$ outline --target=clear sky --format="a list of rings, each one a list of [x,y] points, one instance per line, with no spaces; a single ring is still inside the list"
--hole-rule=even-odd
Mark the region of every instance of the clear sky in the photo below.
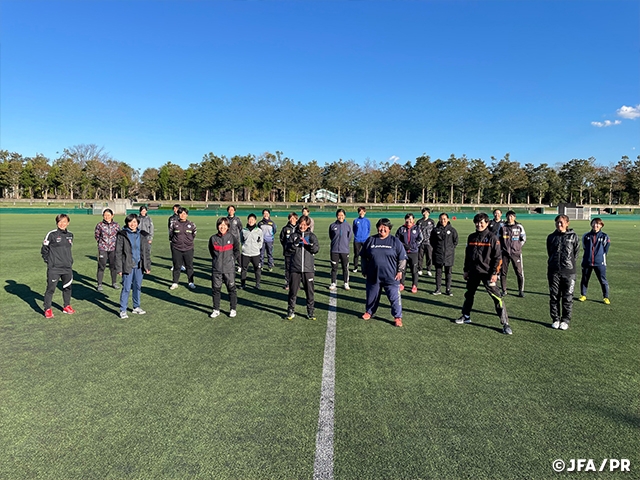
[[[30,156],[41,153],[53,159],[65,148],[80,144],[98,144],[115,158],[142,170],[171,161],[186,168],[209,152],[228,156],[280,151],[297,161],[326,163],[342,159],[410,162],[424,153],[445,160],[452,153],[485,160],[508,153],[519,163],[550,164],[594,156],[601,165],[615,164],[624,154],[634,160],[640,152],[640,4],[637,0],[439,1],[185,1],[3,0],[0,4],[0,148]]]

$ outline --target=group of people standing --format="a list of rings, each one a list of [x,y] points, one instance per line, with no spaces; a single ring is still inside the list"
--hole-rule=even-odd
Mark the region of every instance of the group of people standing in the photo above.
[[[366,280],[366,299],[364,319],[368,320],[377,312],[383,290],[389,299],[394,325],[402,327],[401,293],[405,288],[407,269],[411,271],[411,293],[418,293],[419,277],[425,272],[432,277],[431,266],[435,267],[435,295],[441,295],[442,273],[445,277],[445,295],[452,295],[451,284],[458,234],[446,213],[440,213],[437,223],[430,219],[430,208],[422,208],[422,218],[416,222],[413,214],[405,214],[405,222],[391,235],[393,225],[387,217],[377,221],[373,236],[365,207],[358,207],[358,216],[351,225],[346,220],[346,212],[342,209],[336,210],[336,221],[329,226],[331,272],[330,291],[336,291],[339,263],[342,268],[344,288],[349,291],[349,254],[352,241],[354,254],[353,274],[360,269]],[[475,231],[467,239],[463,272],[466,290],[461,316],[454,321],[458,324],[469,323],[476,292],[481,283],[491,298],[505,334],[512,334],[504,301],[507,291],[508,266],[512,264],[517,278],[518,296],[525,297],[522,248],[526,241],[526,233],[513,211],[507,212],[506,222],[502,220],[502,212],[497,208],[491,221],[484,212],[474,216]],[[222,284],[226,285],[230,301],[229,317],[236,317],[237,289],[245,289],[249,266],[253,266],[256,290],[261,288],[261,272],[264,265],[271,271],[274,265],[273,248],[277,227],[266,208],[260,221],[254,213],[248,215],[246,226],[235,214],[235,207],[229,205],[226,216],[216,221],[217,233],[210,237],[208,246],[212,261],[213,318],[219,316]],[[553,328],[566,330],[570,324],[576,273],[576,260],[582,243],[584,249],[580,301],[585,301],[590,276],[593,270],[602,287],[604,303],[609,304],[609,288],[606,276],[606,259],[611,239],[601,230],[604,224],[600,218],[592,219],[590,232],[585,233],[580,241],[563,214],[555,218],[556,229],[547,239],[550,310]],[[137,214],[126,215],[123,229],[113,219],[113,212],[108,208],[94,230],[98,249],[97,290],[102,292],[105,270],[109,263],[112,288],[119,289],[117,278],[121,276],[120,318],[128,318],[129,295],[133,300],[132,314],[145,314],[140,305],[142,279],[151,269],[151,248],[155,228],[143,205]],[[308,318],[315,319],[314,283],[315,257],[320,247],[308,209],[304,208],[301,216],[291,211],[286,226],[281,229],[279,239],[283,249],[285,289],[288,293],[287,319],[293,320],[299,287],[305,291]],[[52,297],[58,282],[63,281],[63,313],[72,314],[71,299],[73,234],[67,230],[70,221],[67,214],[56,216],[56,229],[47,233],[40,251],[47,266],[47,288],[44,299],[45,318],[53,318]],[[181,271],[186,272],[189,288],[195,289],[193,262],[196,224],[188,219],[188,210],[176,204],[168,223],[172,260],[172,290],[177,289]],[[236,287],[235,274],[240,272],[240,286]]]

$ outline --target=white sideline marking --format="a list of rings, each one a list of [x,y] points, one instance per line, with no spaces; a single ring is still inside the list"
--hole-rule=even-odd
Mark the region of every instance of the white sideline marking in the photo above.
[[[331,292],[330,297],[325,344],[319,414],[313,479],[333,480],[333,470],[334,463],[333,456],[334,421],[335,374],[336,315],[337,292]]]

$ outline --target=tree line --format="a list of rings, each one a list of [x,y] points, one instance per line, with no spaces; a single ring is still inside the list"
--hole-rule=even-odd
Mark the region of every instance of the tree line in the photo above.
[[[30,157],[0,149],[0,187],[3,198],[51,198],[111,200],[115,198],[143,198],[152,201],[297,202],[321,188],[333,191],[341,198],[364,203],[412,203],[433,204],[442,203],[555,204],[559,203],[640,205],[640,155],[633,161],[624,155],[614,166],[597,166],[595,158],[574,159],[562,164],[524,164],[511,160],[509,152],[499,159],[492,156],[490,163],[453,154],[447,159],[432,159],[427,153],[405,164],[367,160],[361,165],[352,160],[339,160],[321,165],[315,160],[304,163],[285,156],[282,152],[240,155],[229,157],[207,153],[199,163],[191,163],[185,168],[170,161],[157,168],[147,168],[142,173],[128,164],[115,159],[100,146],[83,144],[64,149],[59,157],[52,160],[40,154]]]

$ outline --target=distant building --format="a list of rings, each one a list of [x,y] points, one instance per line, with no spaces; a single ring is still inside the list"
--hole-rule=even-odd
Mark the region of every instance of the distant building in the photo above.
[[[306,195],[301,198],[303,202],[325,202],[338,203],[339,199],[338,195],[335,193],[325,189],[321,189]]]

